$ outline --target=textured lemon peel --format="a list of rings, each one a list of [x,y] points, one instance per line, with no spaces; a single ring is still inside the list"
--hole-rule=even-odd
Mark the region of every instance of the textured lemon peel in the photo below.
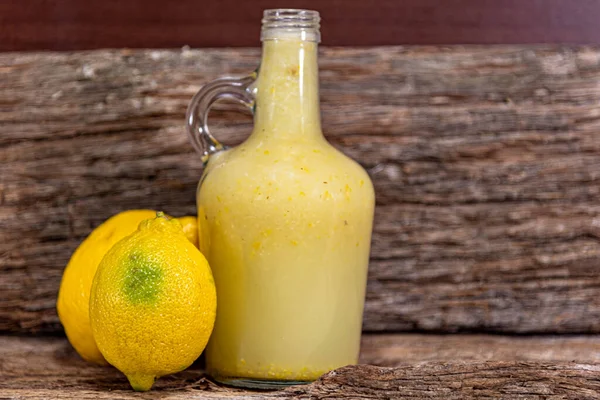
[[[137,391],[149,391],[157,377],[178,372],[188,367],[201,354],[213,329],[216,310],[216,291],[211,271],[205,258],[187,238],[179,221],[158,215],[154,218],[140,223],[138,231],[116,244],[104,257],[98,269],[91,292],[90,313],[92,327],[99,349],[108,361],[127,376],[133,389]]]
[[[128,258],[129,263],[126,268],[126,273],[123,286],[123,291],[131,302],[135,304],[142,303],[148,304],[155,303],[160,293],[163,276],[163,271],[159,264],[151,260],[136,252],[132,252]]]

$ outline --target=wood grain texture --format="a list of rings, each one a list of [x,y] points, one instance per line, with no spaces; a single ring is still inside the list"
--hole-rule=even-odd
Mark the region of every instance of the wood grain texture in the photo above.
[[[575,336],[569,335],[539,336],[512,336],[477,334],[453,334],[443,335],[421,334],[363,334],[361,348],[360,363],[379,366],[394,367],[401,365],[432,361],[452,362],[457,361],[501,361],[512,362],[516,361],[555,362],[563,362],[574,361],[582,363],[600,363],[600,337],[596,335]]]
[[[293,387],[277,392],[253,392],[219,386],[206,377],[198,364],[183,372],[158,379],[151,393],[133,394],[123,374],[110,367],[101,367],[89,364],[80,359],[64,338],[0,337],[0,397],[19,398],[93,399],[164,398],[173,399],[224,398],[242,399],[257,398],[358,398],[457,399],[494,398],[517,399],[600,399],[599,365],[588,361],[587,357],[574,363],[569,360],[572,355],[571,346],[587,348],[589,353],[598,353],[599,337],[545,338],[520,338],[459,335],[445,336],[411,335],[371,335],[363,340],[363,361],[378,362],[394,368],[364,365],[342,368],[324,376],[313,384]],[[541,351],[536,357],[535,351],[528,350],[531,358],[520,356],[510,361],[504,360],[505,352],[520,353],[524,346],[523,340]],[[431,344],[429,351],[423,347],[416,351],[406,345],[419,342]],[[374,347],[381,351],[380,356],[371,359],[368,355]],[[548,350],[541,350],[551,345],[553,358],[547,359]],[[402,354],[407,357],[403,360],[395,359]],[[449,351],[437,352],[444,347]]]
[[[78,50],[100,48],[151,48],[191,46],[195,47],[256,46],[259,42],[260,19],[264,9],[282,7],[282,2],[275,0],[257,0],[241,3],[235,0],[206,1],[182,0],[171,2],[164,0],[88,0],[84,2],[73,0],[50,1],[44,0],[3,0],[0,4],[0,50]],[[323,43],[327,45],[363,46],[413,44],[568,43],[600,43],[600,3],[596,0],[545,0],[541,1],[501,0],[372,0],[368,1],[350,0],[287,0],[284,7],[316,9],[322,14]]]
[[[364,327],[368,331],[465,331],[579,333],[600,332],[600,203],[600,49],[589,47],[386,47],[365,49],[324,48],[321,61],[323,127],[330,141],[366,167],[376,184],[377,205]],[[195,213],[194,192],[202,167],[183,131],[183,118],[188,101],[201,84],[220,75],[245,73],[255,68],[260,53],[258,49],[192,51],[104,51],[77,53],[11,53],[0,55],[0,318],[0,331],[49,333],[61,331],[54,306],[62,270],[74,248],[90,230],[115,212],[133,208],[163,209],[177,216]],[[251,119],[224,104],[210,114],[215,134],[231,145],[240,142],[250,131]]]

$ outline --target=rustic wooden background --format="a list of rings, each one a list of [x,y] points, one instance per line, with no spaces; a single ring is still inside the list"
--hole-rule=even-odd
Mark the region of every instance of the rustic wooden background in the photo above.
[[[321,60],[323,127],[330,141],[365,166],[376,183],[377,205],[364,327],[366,331],[472,332],[505,333],[600,333],[600,135],[600,49],[593,47],[427,47],[323,48]],[[220,75],[253,71],[259,60],[259,49],[183,50],[124,50],[71,53],[0,53],[0,332],[60,334],[55,302],[62,271],[72,251],[91,230],[110,215],[129,208],[161,208],[174,215],[195,214],[194,192],[202,167],[183,130],[185,106],[201,84]],[[228,143],[239,143],[249,132],[252,119],[223,104],[210,115],[217,135]]]
[[[324,45],[362,46],[416,44],[565,43],[600,43],[600,1],[594,0],[346,0],[265,0],[242,1],[236,0],[126,0],[2,0],[0,4],[0,50],[72,50],[133,47],[138,48],[174,48],[186,45],[194,47],[256,46],[260,27],[259,23],[263,9],[284,7],[316,9],[320,11],[324,21],[322,29]]]
[[[202,164],[185,136],[183,125],[187,103],[202,84],[220,75],[246,73],[257,67],[259,49],[181,50],[106,50],[70,53],[0,53],[0,398],[124,399],[165,397],[174,398],[366,398],[461,399],[465,398],[600,399],[600,295],[600,47],[588,46],[410,47],[323,48],[321,59],[323,127],[330,142],[363,164],[375,181],[377,203],[361,355],[362,365],[335,370],[312,384],[266,394],[221,387],[204,377],[200,363],[181,373],[160,379],[150,394],[133,395],[121,373],[82,362],[63,336],[54,307],[63,268],[73,250],[96,225],[121,210],[140,207],[162,209],[176,215],[195,214],[194,195]],[[250,131],[252,118],[228,104],[219,104],[210,116],[217,137],[230,144],[240,143]],[[7,32],[0,13],[0,37]]]

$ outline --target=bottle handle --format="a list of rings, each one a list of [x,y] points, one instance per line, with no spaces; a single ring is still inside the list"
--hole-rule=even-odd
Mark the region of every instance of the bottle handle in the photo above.
[[[247,76],[242,78],[220,78],[208,83],[199,90],[194,96],[188,107],[186,115],[186,127],[191,141],[194,147],[202,156],[203,163],[206,163],[211,155],[227,148],[214,137],[210,132],[208,126],[208,114],[213,104],[218,100],[224,98],[233,99],[249,108],[252,112],[255,100],[251,87],[256,78],[256,73]]]

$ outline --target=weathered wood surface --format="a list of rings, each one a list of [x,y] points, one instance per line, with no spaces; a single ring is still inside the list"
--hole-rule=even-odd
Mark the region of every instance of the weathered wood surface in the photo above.
[[[564,335],[542,336],[513,336],[474,334],[454,334],[442,335],[420,334],[363,334],[361,348],[360,363],[381,366],[393,367],[409,363],[415,363],[427,361],[442,361],[446,362],[457,361],[532,361],[559,362],[574,361],[582,363],[600,363],[600,336],[594,335],[582,335],[578,336]]]
[[[254,392],[227,388],[217,385],[204,376],[200,366],[195,365],[183,372],[159,379],[151,393],[135,394],[131,391],[125,378],[115,369],[87,364],[79,358],[64,338],[40,337],[0,337],[0,397],[18,398],[113,399],[146,398],[231,398],[238,399],[267,397],[286,398],[403,398],[425,399],[429,398],[452,399],[482,398],[533,399],[600,399],[600,364],[593,364],[592,355],[599,356],[600,337],[571,337],[525,338],[458,335],[449,336],[405,335],[371,335],[363,340],[362,362],[386,365],[394,368],[366,365],[342,368],[307,386],[298,386],[275,392]],[[577,363],[570,362],[574,354],[572,347],[589,350]],[[374,348],[382,352],[372,358]],[[426,343],[432,347],[418,346],[419,342]]]
[[[363,164],[374,179],[378,198],[364,327],[370,331],[395,331],[600,332],[600,84],[600,49],[589,47],[395,47],[355,49],[324,49],[321,60],[323,127],[330,141]],[[55,332],[61,330],[53,308],[62,270],[74,248],[87,233],[107,217],[126,208],[161,208],[175,215],[194,214],[194,190],[202,168],[185,135],[182,121],[187,103],[201,84],[220,75],[245,73],[256,68],[259,49],[187,50],[177,51],[104,51],[77,53],[10,53],[0,54],[0,332]],[[224,105],[210,115],[216,134],[230,144],[242,141],[251,127],[250,117],[232,112]]]

